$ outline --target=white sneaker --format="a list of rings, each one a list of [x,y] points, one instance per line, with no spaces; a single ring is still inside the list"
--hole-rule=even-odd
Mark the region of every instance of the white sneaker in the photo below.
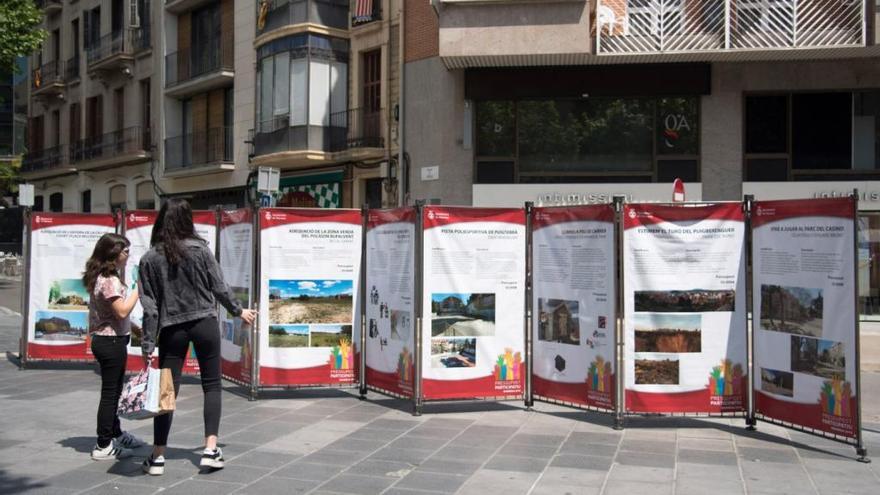
[[[126,449],[136,449],[147,445],[147,442],[146,442],[132,434],[128,432],[123,432],[120,436],[114,439],[114,440],[119,447]]]
[[[159,456],[154,458],[152,454],[146,458],[142,464],[142,470],[147,474],[154,476],[159,476],[164,474],[164,470],[165,464],[164,456]]]
[[[111,460],[116,460],[130,457],[134,454],[130,449],[122,448],[118,446],[112,441],[107,447],[101,448],[96,445],[93,449],[91,454],[91,458],[96,461]]]
[[[225,464],[221,449],[218,446],[215,450],[204,449],[200,462],[200,467],[206,467],[214,469],[223,469]]]

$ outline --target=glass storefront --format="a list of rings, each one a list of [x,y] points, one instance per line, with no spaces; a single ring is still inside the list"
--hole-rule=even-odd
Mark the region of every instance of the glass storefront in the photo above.
[[[858,284],[859,310],[863,320],[880,321],[880,212],[860,212],[859,217],[858,256]]]

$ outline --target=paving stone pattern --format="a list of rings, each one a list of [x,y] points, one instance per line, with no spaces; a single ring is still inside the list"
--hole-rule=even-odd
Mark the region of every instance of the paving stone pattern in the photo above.
[[[388,494],[626,494],[796,494],[878,493],[880,464],[856,463],[852,447],[763,423],[755,433],[744,430],[743,419],[629,418],[625,431],[613,431],[609,417],[538,402],[533,411],[525,411],[521,403],[467,402],[429,404],[423,417],[411,417],[409,403],[372,393],[363,402],[352,392],[335,390],[267,391],[260,401],[250,402],[229,384],[224,394],[220,443],[228,460],[226,469],[210,473],[200,472],[197,466],[203,439],[200,388],[196,379],[185,379],[175,416],[164,477],[143,476],[138,463],[150,449],[143,449],[135,459],[110,463],[90,461],[99,378],[92,367],[18,370],[12,357],[0,362],[0,493],[74,494],[79,493],[146,494]],[[866,423],[868,449],[880,453],[880,423]],[[152,422],[125,422],[124,426],[149,441],[152,436]],[[866,374],[865,392],[880,391],[880,375]]]

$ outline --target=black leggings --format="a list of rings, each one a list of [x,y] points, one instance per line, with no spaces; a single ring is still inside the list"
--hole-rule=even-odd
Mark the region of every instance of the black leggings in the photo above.
[[[222,404],[221,395],[220,336],[218,323],[215,317],[208,317],[202,319],[183,323],[163,328],[159,335],[159,368],[171,368],[176,396],[179,392],[181,371],[187,355],[190,342],[192,342],[198,362],[204,396],[204,418],[205,436],[218,435]],[[170,413],[154,417],[154,445],[166,446],[174,413]]]
[[[97,415],[97,445],[101,448],[107,447],[113,439],[122,434],[120,423],[117,413],[117,407],[124,383],[125,370],[127,358],[127,346],[130,336],[92,336],[91,343],[91,350],[99,364],[101,376],[101,392]]]

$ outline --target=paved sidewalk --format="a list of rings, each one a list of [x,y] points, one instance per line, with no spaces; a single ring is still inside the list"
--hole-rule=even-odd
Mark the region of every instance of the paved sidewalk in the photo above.
[[[624,432],[612,430],[607,416],[539,403],[531,413],[523,410],[521,403],[449,403],[429,405],[423,417],[411,417],[408,403],[371,393],[367,402],[348,392],[328,390],[272,392],[264,400],[250,402],[226,388],[220,441],[228,462],[225,470],[200,474],[197,466],[202,440],[201,392],[196,380],[188,379],[182,388],[170,442],[166,475],[157,478],[140,474],[139,459],[111,463],[90,461],[99,378],[93,369],[34,369],[21,371],[8,359],[0,362],[0,493],[220,494],[224,493],[401,494],[455,493],[464,494],[645,494],[878,493],[880,463],[862,464],[855,461],[851,447],[762,423],[757,432],[745,432],[742,420],[707,420],[684,418],[630,419]],[[871,453],[880,453],[880,410],[867,411],[866,437]],[[880,389],[880,374],[865,373],[865,393],[876,396]],[[128,422],[123,426],[150,440],[151,422]]]

